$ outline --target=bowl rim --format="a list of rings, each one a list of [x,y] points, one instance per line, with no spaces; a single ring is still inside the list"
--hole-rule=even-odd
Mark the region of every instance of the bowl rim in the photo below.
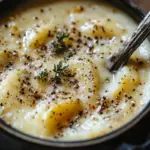
[[[67,148],[72,147],[79,147],[88,146],[96,144],[100,144],[107,141],[112,139],[118,136],[128,130],[136,124],[149,112],[150,112],[150,100],[146,105],[135,117],[125,124],[119,128],[116,129],[106,134],[105,135],[90,139],[73,141],[61,141],[57,140],[47,139],[42,138],[27,134],[12,127],[6,123],[1,118],[0,121],[0,127],[4,133],[8,134],[14,138],[16,138],[20,140],[27,141],[27,142],[35,144],[44,146],[57,147]],[[135,4],[128,0],[122,0],[121,3],[127,7],[135,12],[138,16],[140,20],[145,16],[144,12],[135,5]],[[110,0],[108,1],[113,1],[111,0]]]

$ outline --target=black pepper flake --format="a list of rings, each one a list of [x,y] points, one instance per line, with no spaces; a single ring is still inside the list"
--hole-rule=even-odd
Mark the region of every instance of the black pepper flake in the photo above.
[[[114,111],[117,113],[119,113],[119,110]]]
[[[128,98],[128,96],[129,95],[125,94],[125,97]]]
[[[109,22],[112,20],[109,18],[106,20]]]
[[[8,25],[6,24],[3,26],[6,28],[8,28]]]
[[[128,99],[132,99],[132,96],[129,96]]]
[[[19,101],[22,105],[22,101],[23,102],[21,98]]]
[[[15,36],[15,34],[14,33],[10,33],[11,36]]]
[[[50,95],[55,95],[57,93],[54,91],[50,93],[52,94]]]
[[[72,25],[75,25],[76,23],[77,22],[72,22]]]
[[[80,48],[80,45],[77,45],[77,48]]]
[[[51,31],[49,29],[48,33],[48,37],[51,37]]]
[[[79,114],[80,118],[83,114],[83,111],[80,111]]]
[[[77,43],[81,44],[83,42],[81,41],[83,40],[79,39],[78,38]]]
[[[73,41],[74,39],[71,37],[68,39]]]
[[[132,105],[134,108],[136,106],[134,102]]]
[[[140,62],[139,60],[138,65],[143,65],[145,63],[141,61]]]
[[[88,47],[89,51],[93,50],[94,46],[93,45],[89,45]]]
[[[97,44],[100,42],[97,40],[94,42]]]
[[[85,42],[84,45],[87,46],[87,42]]]
[[[88,40],[92,41],[92,38],[91,37],[87,37]]]
[[[135,90],[136,89],[133,89],[133,93]]]
[[[40,9],[40,12],[43,13],[45,11],[42,9]]]
[[[78,36],[81,37],[81,32],[78,32]]]
[[[104,27],[103,26],[101,27],[103,32],[105,33],[106,32]]]
[[[120,39],[120,43],[123,43],[125,41],[121,40]]]
[[[40,19],[36,16],[33,18],[36,20]]]
[[[74,27],[72,29],[74,34],[76,32],[76,28]]]
[[[84,11],[84,7],[82,6],[80,6],[81,11]]]

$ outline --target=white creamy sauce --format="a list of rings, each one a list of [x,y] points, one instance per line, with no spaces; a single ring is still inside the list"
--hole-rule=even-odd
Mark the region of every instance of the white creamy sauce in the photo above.
[[[88,139],[106,134],[122,126],[136,116],[146,105],[149,101],[150,94],[149,90],[150,82],[150,66],[149,61],[150,57],[149,44],[146,40],[137,51],[133,55],[127,65],[122,68],[115,74],[111,74],[106,67],[106,61],[113,53],[117,51],[133,32],[138,25],[128,15],[113,6],[98,0],[59,0],[55,1],[51,0],[31,0],[19,5],[17,9],[1,20],[0,27],[0,113],[0,117],[13,127],[26,133],[45,138],[52,138],[60,140],[73,140]]]

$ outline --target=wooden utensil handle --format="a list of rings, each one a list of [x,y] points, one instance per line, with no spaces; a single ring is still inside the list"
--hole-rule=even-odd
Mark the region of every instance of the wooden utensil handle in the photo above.
[[[133,53],[142,43],[147,37],[150,33],[150,12],[149,12],[132,35],[128,40],[128,41],[124,43],[124,45],[120,48],[118,52],[112,55],[107,62],[107,66],[110,71],[113,72],[114,72],[127,63],[130,57]]]

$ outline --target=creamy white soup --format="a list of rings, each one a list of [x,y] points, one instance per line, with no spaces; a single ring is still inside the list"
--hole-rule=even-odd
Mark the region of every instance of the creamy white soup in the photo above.
[[[136,116],[144,107],[149,101],[150,94],[149,90],[150,84],[150,66],[149,62],[150,58],[150,46],[147,40],[133,55],[127,65],[122,68],[115,74],[110,73],[106,66],[106,61],[113,53],[117,51],[133,32],[138,24],[127,14],[111,5],[98,0],[31,0],[23,3],[5,17],[1,18],[0,29],[0,118],[4,120],[9,125],[21,131],[38,137],[62,140],[75,140],[88,139],[106,134],[122,126]]]

